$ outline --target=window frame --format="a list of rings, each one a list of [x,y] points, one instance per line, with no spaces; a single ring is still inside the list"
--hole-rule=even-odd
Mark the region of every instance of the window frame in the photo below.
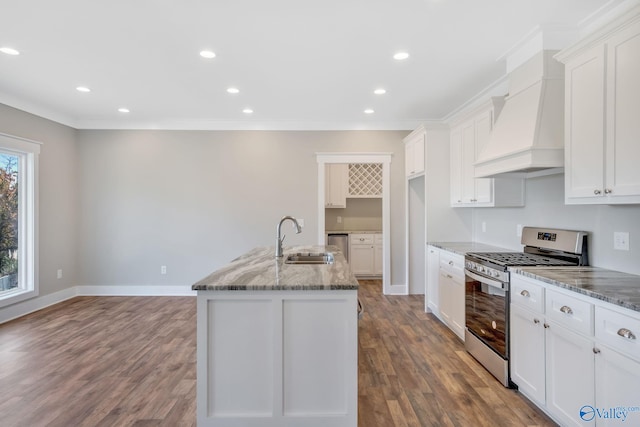
[[[19,186],[18,203],[19,207],[18,250],[18,287],[7,291],[0,291],[0,308],[35,297],[39,295],[38,264],[38,182],[39,154],[42,143],[35,141],[2,133],[0,133],[0,150],[4,153],[17,156],[19,160],[19,169],[18,180]]]

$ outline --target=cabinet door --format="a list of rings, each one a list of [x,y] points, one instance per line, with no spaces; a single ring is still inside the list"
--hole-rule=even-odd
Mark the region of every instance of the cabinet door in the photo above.
[[[373,275],[383,275],[383,238],[382,234],[376,233],[374,236],[374,246]]]
[[[475,193],[475,169],[474,165],[475,161],[475,131],[474,122],[472,121],[463,125],[461,130],[462,136],[462,189],[461,193],[463,203],[472,203],[476,202]]]
[[[356,275],[370,275],[374,274],[374,267],[373,263],[374,257],[374,249],[373,245],[352,245],[350,248],[350,265],[352,272]]]
[[[414,144],[411,143],[411,141],[405,142],[405,174],[407,177],[411,176],[415,173],[414,166]]]
[[[452,130],[450,137],[450,184],[451,206],[459,206],[462,202],[462,133],[460,128]]]
[[[475,125],[475,135],[474,164],[479,154],[489,140],[493,121],[493,111],[490,110],[483,113],[476,118]],[[488,204],[493,203],[493,179],[489,178],[475,178],[475,198],[477,203]],[[475,167],[471,165],[472,172],[475,173]]]
[[[539,314],[511,305],[510,324],[510,344],[511,348],[510,373],[512,381],[519,386],[519,390],[535,402],[541,405],[545,405],[545,341],[543,324],[544,318]]]
[[[604,125],[605,54],[604,47],[600,46],[587,52],[565,65],[565,189],[566,203],[581,203],[580,199],[591,198],[601,198],[604,192]]]
[[[433,246],[429,246],[427,252],[427,280],[426,299],[425,303],[426,311],[430,311],[439,316],[439,311],[438,307],[439,301],[438,291],[439,267],[439,249]]]
[[[452,294],[453,284],[453,277],[451,273],[439,267],[439,276],[438,280],[439,288],[439,312],[441,320],[447,325],[451,325],[451,320],[453,308],[453,298]]]
[[[592,409],[607,410],[611,408],[619,408],[640,407],[640,362],[625,356],[605,346],[598,346],[597,353],[595,357],[596,387],[595,403]],[[588,421],[594,419],[598,427],[605,426],[640,425],[640,411],[626,413],[627,417],[624,423],[622,418],[603,418],[596,412],[586,408],[583,418]],[[612,413],[622,415],[619,410]],[[592,405],[590,402],[584,405]]]
[[[325,171],[325,208],[346,208],[346,198],[348,187],[348,164],[327,164]]]
[[[588,424],[580,418],[580,408],[594,401],[594,386],[595,388],[593,341],[587,338],[572,332],[552,322],[548,322],[546,333],[546,400],[547,408],[551,414],[565,426],[580,426]]]
[[[451,305],[451,312],[450,325],[452,329],[460,338],[464,340],[465,322],[465,280],[464,275],[454,275],[452,283],[451,296],[452,300]]]
[[[640,202],[640,168],[638,164],[640,156],[640,21],[617,34],[607,43],[607,109],[606,170],[605,191],[613,199],[626,196],[639,196],[634,202]]]

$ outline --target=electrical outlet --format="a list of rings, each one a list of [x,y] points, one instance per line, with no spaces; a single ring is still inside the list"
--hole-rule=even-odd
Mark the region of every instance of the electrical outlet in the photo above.
[[[481,226],[482,232],[486,232],[486,223],[484,220],[481,224]]]
[[[341,216],[337,216],[337,223],[340,224],[342,223],[342,218]]]
[[[167,274],[167,267],[163,265],[160,269],[160,273],[163,275]]]
[[[516,229],[516,233],[517,237],[522,237],[522,228],[523,228],[522,224],[517,224]]]
[[[57,272],[57,279],[62,279],[63,275],[63,271],[62,269],[58,269]]]
[[[629,251],[629,233],[627,232],[614,232],[614,249],[619,250]]]
[[[305,226],[305,222],[304,219],[300,218],[301,219],[297,219],[297,221],[300,226],[300,227],[304,227]]]

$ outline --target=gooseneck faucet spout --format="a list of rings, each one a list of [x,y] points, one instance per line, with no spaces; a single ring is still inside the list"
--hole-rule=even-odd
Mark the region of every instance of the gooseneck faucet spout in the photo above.
[[[298,222],[295,217],[289,216],[284,216],[280,221],[277,226],[277,236],[275,256],[278,257],[283,257],[283,251],[282,244],[286,236],[281,237],[281,228],[283,223],[287,220],[291,220],[294,224],[296,228],[296,234],[300,234],[302,230]]]

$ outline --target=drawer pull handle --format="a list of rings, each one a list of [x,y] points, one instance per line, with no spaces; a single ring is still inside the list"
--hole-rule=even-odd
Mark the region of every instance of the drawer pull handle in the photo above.
[[[625,328],[622,328],[618,330],[617,334],[622,337],[627,338],[625,339],[635,340],[636,338],[635,334],[633,334],[630,330]]]
[[[521,296],[526,297],[530,297],[530,293],[526,290],[522,290],[520,294]]]
[[[445,275],[448,277],[446,278],[453,279],[453,276],[449,274]]]
[[[449,261],[448,264],[452,266],[453,266],[454,262],[453,264],[453,261]]]
[[[560,309],[561,312],[566,314],[571,315],[573,314],[573,310],[569,307],[565,305],[566,306],[562,306]]]

